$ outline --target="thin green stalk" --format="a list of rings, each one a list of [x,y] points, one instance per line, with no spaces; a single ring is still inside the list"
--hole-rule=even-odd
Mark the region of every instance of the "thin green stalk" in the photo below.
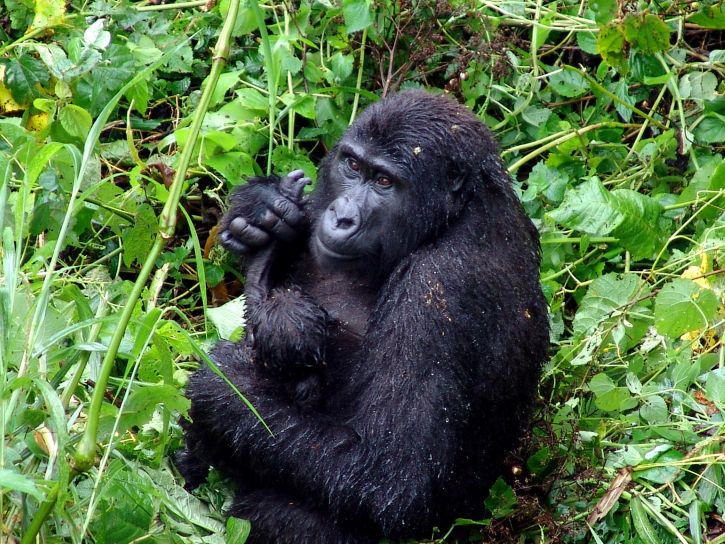
[[[605,95],[616,103],[628,109],[647,120],[652,124],[663,130],[668,128],[666,125],[640,109],[630,104],[607,89],[591,76],[587,73],[572,66],[564,64],[563,69],[578,74],[585,79],[586,79],[590,86]]]
[[[0,48],[0,57],[4,56],[9,51],[31,40],[37,36],[45,33],[60,25],[52,25],[50,26],[46,26],[33,29],[16,40]],[[77,14],[64,15],[64,20],[66,23],[71,20],[77,18]]]
[[[104,358],[88,412],[87,423],[83,436],[76,449],[74,457],[74,468],[81,473],[91,468],[95,460],[95,453],[100,412],[108,380],[122,339],[136,304],[155,266],[155,262],[167,239],[173,236],[176,224],[176,213],[193,151],[213,92],[229,53],[233,27],[239,8],[239,0],[231,0],[228,12],[218,39],[211,71],[192,122],[188,142],[181,154],[173,182],[169,191],[169,196],[159,218],[159,232],[132,289]]]
[[[580,136],[586,133],[609,125],[609,123],[599,123],[594,125],[586,126],[580,129],[577,129],[545,144],[526,155],[517,161],[508,168],[509,173],[513,174],[516,171],[523,165],[532,159],[543,154],[550,149],[559,145],[575,137]]]
[[[180,9],[199,7],[205,6],[209,3],[208,0],[193,0],[191,1],[167,4],[140,6],[135,9],[140,12],[159,11],[163,10]]]
[[[61,489],[61,482],[56,482],[48,494],[45,501],[40,506],[23,537],[22,536],[21,544],[34,544],[38,533],[43,523],[52,510],[56,502]]]
[[[360,90],[362,82],[364,63],[366,39],[367,35],[367,26],[363,31],[361,42],[359,63],[356,84],[356,88],[349,125],[353,123],[355,119],[359,103],[360,94]]]
[[[252,10],[256,20],[260,35],[265,58],[265,65],[267,73],[268,101],[268,111],[269,133],[267,162],[266,171],[267,176],[271,174],[271,162],[274,143],[275,113],[277,93],[277,71],[273,59],[271,47],[264,17],[257,0],[250,0],[249,6]]]
[[[76,390],[91,355],[91,351],[84,351],[81,355],[71,379],[62,395],[61,400],[63,407],[67,409],[71,399]],[[95,317],[100,320],[93,325],[85,341],[88,343],[92,343],[96,341],[101,330],[103,323],[100,319],[106,315],[108,308],[108,298],[101,294]]]
[[[557,237],[555,238],[548,238],[540,240],[541,245],[549,245],[572,244],[581,243],[584,237]],[[607,243],[615,243],[619,241],[619,239],[615,237],[590,237],[587,241],[592,244]]]

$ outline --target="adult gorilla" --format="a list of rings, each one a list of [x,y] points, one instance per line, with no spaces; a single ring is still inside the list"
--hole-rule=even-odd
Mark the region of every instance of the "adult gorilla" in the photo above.
[[[190,488],[204,480],[208,463],[230,474],[239,486],[231,514],[252,520],[251,542],[286,543],[355,543],[429,535],[433,525],[444,526],[456,517],[481,516],[487,490],[499,473],[502,456],[512,446],[527,419],[548,340],[547,311],[539,286],[538,234],[520,207],[489,131],[471,112],[448,98],[410,90],[378,102],[363,113],[321,164],[318,185],[308,200],[299,198],[306,179],[297,171],[282,179],[255,179],[235,191],[223,222],[221,240],[229,249],[247,255],[250,334],[243,343],[220,342],[211,354],[228,378],[257,409],[273,433],[269,433],[227,384],[205,367],[192,376],[187,393],[192,402],[186,433],[187,450],[178,458]]]

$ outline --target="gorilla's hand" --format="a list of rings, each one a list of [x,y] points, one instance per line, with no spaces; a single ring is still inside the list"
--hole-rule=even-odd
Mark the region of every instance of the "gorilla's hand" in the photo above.
[[[247,184],[236,189],[230,199],[230,207],[222,220],[219,239],[223,246],[234,253],[248,255],[268,246],[276,240],[287,242],[293,241],[298,237],[301,230],[306,228],[309,222],[302,209],[303,202],[302,195],[304,186],[312,182],[301,170],[295,170],[280,180],[276,178],[252,178]]]

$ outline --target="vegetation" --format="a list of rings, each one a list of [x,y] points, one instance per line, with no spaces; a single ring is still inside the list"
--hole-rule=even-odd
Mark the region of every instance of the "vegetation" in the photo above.
[[[539,405],[532,428],[475,520],[460,520],[451,533],[446,526],[432,537],[497,542],[694,543],[725,543],[725,456],[723,424],[725,405],[724,291],[725,251],[725,5],[712,0],[591,0],[308,1],[259,4],[257,0],[198,0],[158,5],[119,0],[0,0],[0,484],[1,540],[11,542],[244,542],[248,524],[222,515],[227,493],[218,476],[194,496],[185,492],[169,458],[182,439],[177,419],[188,407],[182,387],[215,339],[242,333],[239,270],[214,243],[214,228],[228,190],[250,174],[301,168],[308,174],[361,108],[381,94],[420,85],[451,93],[477,113],[497,134],[525,208],[541,230],[542,282],[551,304],[552,354],[541,384]]]

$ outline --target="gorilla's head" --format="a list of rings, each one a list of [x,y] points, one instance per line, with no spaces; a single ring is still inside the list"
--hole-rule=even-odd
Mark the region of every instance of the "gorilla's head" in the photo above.
[[[488,130],[468,109],[447,97],[412,89],[384,99],[366,109],[331,151],[322,165],[315,200],[317,217],[311,242],[312,251],[320,263],[357,272],[363,275],[385,275],[404,257],[457,219],[482,186],[498,183],[508,179],[499,160],[496,146]]]

